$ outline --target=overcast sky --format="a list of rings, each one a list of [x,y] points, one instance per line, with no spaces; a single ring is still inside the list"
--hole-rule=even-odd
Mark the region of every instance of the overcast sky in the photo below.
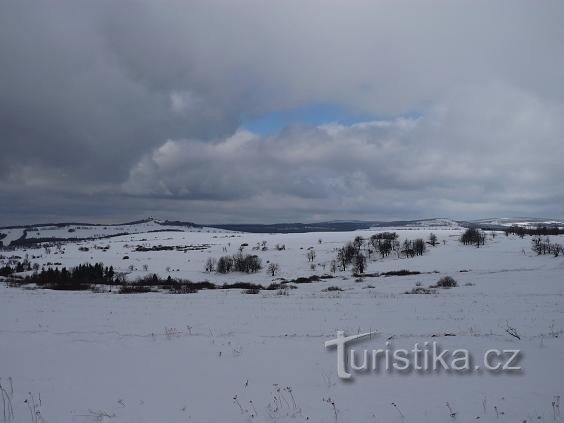
[[[212,0],[154,1],[0,0],[0,225],[75,220],[110,222],[152,216],[206,223],[312,221],[339,219],[388,219],[432,217],[477,218],[497,216],[564,217],[564,1],[508,1]]]

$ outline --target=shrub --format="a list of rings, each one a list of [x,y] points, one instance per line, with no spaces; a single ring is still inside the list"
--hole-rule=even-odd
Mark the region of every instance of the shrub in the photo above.
[[[282,287],[276,291],[276,295],[279,296],[289,296],[289,291],[288,287]]]
[[[446,276],[442,278],[436,283],[435,287],[444,288],[448,288],[457,287],[458,283],[453,278],[449,276]]]
[[[337,286],[329,286],[329,287],[322,290],[324,292],[328,292],[343,291],[343,289]]]
[[[255,284],[247,282],[234,282],[236,283],[228,284],[224,284],[221,289],[248,289],[246,290],[253,289],[262,289],[264,288],[260,285]]]
[[[436,292],[437,291],[428,288],[422,287],[418,287],[414,288],[410,291],[406,291],[405,294],[435,294]]]
[[[403,269],[403,270],[396,271],[392,271],[384,272],[379,275],[383,276],[398,276],[417,275],[421,273],[422,272],[416,271],[411,271]]]
[[[321,281],[322,278],[317,275],[311,275],[313,276],[305,277],[299,277],[290,281],[290,282],[298,284],[308,283],[317,282]]]
[[[151,288],[147,286],[139,285],[135,285],[131,284],[133,285],[122,285],[119,290],[119,294],[129,294],[146,293],[151,292]]]
[[[4,276],[5,277],[10,275],[15,272],[15,269],[11,267],[8,265],[5,266],[0,268],[0,276]]]
[[[174,294],[188,294],[197,293],[199,289],[195,288],[192,284],[177,284],[179,285],[174,285],[170,286],[169,291],[169,293]]]

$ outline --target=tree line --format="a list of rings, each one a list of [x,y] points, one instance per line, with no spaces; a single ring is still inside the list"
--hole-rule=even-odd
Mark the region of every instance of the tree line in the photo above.
[[[555,226],[551,226],[525,227],[516,225],[512,225],[504,230],[506,235],[513,234],[520,236],[522,239],[525,235],[542,236],[555,235],[559,235],[564,234],[564,228],[560,228]]]

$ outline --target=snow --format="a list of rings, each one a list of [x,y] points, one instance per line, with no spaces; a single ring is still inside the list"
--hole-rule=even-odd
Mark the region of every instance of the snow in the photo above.
[[[41,226],[30,229],[27,233],[27,238],[60,238],[64,239],[89,238],[104,238],[126,233],[130,234],[139,233],[145,233],[153,231],[167,231],[192,232],[190,231],[204,232],[214,230],[210,228],[201,228],[171,225],[162,225],[158,220],[150,220],[144,222],[132,224],[109,225],[105,226],[99,225],[74,225],[74,224],[62,226]]]
[[[20,238],[23,234],[24,230],[23,228],[15,228],[11,229],[0,229],[0,233],[2,233],[6,235],[7,236],[0,240],[0,242],[2,242],[4,246],[7,246],[13,241]]]
[[[184,295],[157,293],[127,295],[21,289],[0,285],[0,382],[6,390],[12,380],[15,422],[32,422],[26,401],[31,391],[45,421],[50,422],[315,422],[453,422],[446,402],[456,411],[456,421],[506,422],[554,421],[553,397],[563,393],[564,257],[536,256],[530,250],[530,239],[500,234],[480,248],[464,246],[457,241],[462,229],[443,221],[441,226],[395,229],[401,239],[427,238],[430,232],[438,234],[439,246],[429,247],[425,255],[411,259],[392,257],[370,261],[367,273],[406,269],[425,273],[398,277],[366,277],[358,283],[349,272],[338,272],[336,278],[299,286],[283,296],[272,290],[249,296],[238,290],[213,290]],[[146,232],[150,225],[138,234],[65,244],[60,248],[9,251],[40,264],[59,262],[66,267],[99,260],[134,279],[148,272],[199,281],[272,283],[273,279],[264,272],[250,275],[237,273],[222,275],[203,272],[207,258],[236,253],[243,242],[250,245],[243,250],[280,265],[283,279],[329,273],[328,262],[336,257],[335,249],[357,236],[367,237],[391,228],[339,233],[269,234],[235,233],[210,229],[175,232]],[[478,360],[487,349],[521,349],[523,371],[517,374],[385,373],[355,374],[353,383],[337,379],[335,351],[325,349],[324,342],[334,338],[339,329],[351,334],[377,330],[378,335],[360,345],[368,349],[381,348],[390,336],[395,348],[412,348],[414,343],[437,340],[444,349],[467,348]],[[418,282],[427,287],[446,274],[455,278],[460,286],[430,295],[406,295]],[[136,252],[136,246],[210,245],[206,250]],[[316,270],[311,270],[305,255],[309,247],[316,249]],[[504,330],[510,325],[518,330],[521,340],[509,336]],[[252,247],[264,240],[269,250],[255,252]],[[330,285],[339,286],[343,291],[323,292]],[[286,250],[276,251],[275,244],[285,244]],[[550,238],[564,244],[563,236]],[[93,247],[110,246],[107,252]]]

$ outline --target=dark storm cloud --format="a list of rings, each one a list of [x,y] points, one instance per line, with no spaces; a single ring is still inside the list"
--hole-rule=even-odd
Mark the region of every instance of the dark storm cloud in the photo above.
[[[108,3],[61,1],[33,2],[3,2],[0,17],[0,49],[2,53],[0,113],[3,151],[2,162],[4,172],[16,172],[22,163],[40,167],[45,166],[61,170],[63,179],[77,177],[91,182],[120,180],[141,153],[161,143],[166,137],[191,135],[202,137],[217,135],[236,126],[236,121],[221,108],[208,103],[208,99],[198,98],[180,107],[174,98],[188,98],[188,93],[173,91],[187,89],[183,84],[158,87],[136,77],[132,71],[121,63],[121,58],[112,47],[113,7]],[[141,31],[137,46],[132,46],[147,56],[147,61],[158,61],[151,51],[143,48],[143,35]]]
[[[148,213],[205,220],[214,214],[217,220],[314,219],[318,217],[391,217],[431,215],[563,214],[561,191],[563,143],[564,4],[559,1],[528,2],[522,1],[297,1],[273,2],[253,0],[133,1],[45,1],[7,0],[0,3],[0,192],[2,199],[0,222],[68,215],[109,218]],[[242,119],[311,104],[334,104],[363,115],[391,116],[416,110],[423,116],[417,120],[391,120],[352,126],[294,127],[266,139],[237,129]]]

